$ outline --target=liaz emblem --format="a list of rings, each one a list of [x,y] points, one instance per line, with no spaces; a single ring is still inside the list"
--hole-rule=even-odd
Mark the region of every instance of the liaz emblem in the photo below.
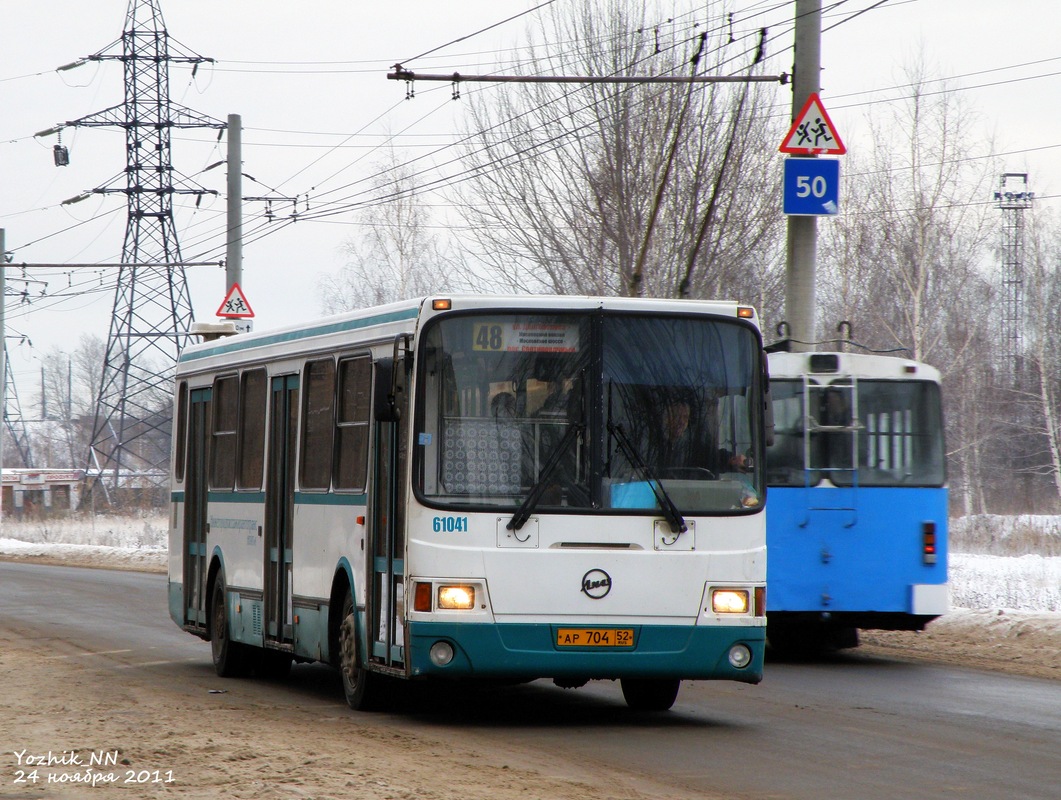
[[[584,574],[582,580],[581,591],[589,597],[593,599],[600,599],[606,596],[610,591],[612,584],[611,578],[607,572],[599,569],[593,569]]]

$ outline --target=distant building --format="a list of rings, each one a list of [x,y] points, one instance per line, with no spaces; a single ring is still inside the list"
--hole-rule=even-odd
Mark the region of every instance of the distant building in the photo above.
[[[2,469],[2,512],[4,516],[22,517],[43,514],[66,514],[78,509],[86,471],[80,469]]]

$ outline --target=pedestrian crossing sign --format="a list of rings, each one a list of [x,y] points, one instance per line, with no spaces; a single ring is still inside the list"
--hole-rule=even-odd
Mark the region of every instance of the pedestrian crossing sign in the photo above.
[[[780,148],[781,152],[797,155],[843,155],[846,150],[817,93],[812,93],[795,119]]]
[[[216,313],[216,316],[231,319],[254,318],[254,313],[249,304],[238,283],[234,283]]]

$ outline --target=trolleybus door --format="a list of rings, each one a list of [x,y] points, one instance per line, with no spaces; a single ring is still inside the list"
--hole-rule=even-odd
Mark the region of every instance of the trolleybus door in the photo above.
[[[210,420],[212,400],[212,388],[191,390],[187,422],[188,436],[185,474],[184,543],[184,574],[183,578],[185,617],[185,628],[206,630],[206,584],[207,486],[208,445],[210,437]]]
[[[264,589],[265,628],[264,637],[266,641],[281,644],[293,644],[293,615],[291,579],[295,460],[299,399],[299,379],[297,375],[273,377],[270,394],[269,441],[266,491]]]
[[[370,622],[369,652],[373,661],[396,669],[404,666],[403,586],[405,533],[404,504],[406,499],[405,474],[407,459],[407,427],[409,423],[404,360],[381,360],[376,363],[374,440],[370,504],[371,524],[370,535],[371,539],[370,560],[373,590],[369,593],[367,611]]]

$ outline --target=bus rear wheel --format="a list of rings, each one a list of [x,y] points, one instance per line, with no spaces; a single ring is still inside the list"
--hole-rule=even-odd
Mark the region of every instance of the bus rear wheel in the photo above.
[[[247,649],[245,645],[232,641],[228,623],[224,583],[222,575],[219,571],[214,579],[212,590],[210,637],[212,659],[216,673],[220,677],[239,677],[247,674]]]
[[[351,591],[347,589],[342,607],[342,618],[340,623],[339,636],[340,669],[344,693],[347,704],[354,710],[368,711],[379,708],[381,703],[381,677],[363,668],[358,652],[355,615],[356,611]]]
[[[620,680],[621,689],[628,706],[633,710],[642,711],[666,711],[672,707],[676,699],[680,685],[680,679],[641,679],[625,678]]]

